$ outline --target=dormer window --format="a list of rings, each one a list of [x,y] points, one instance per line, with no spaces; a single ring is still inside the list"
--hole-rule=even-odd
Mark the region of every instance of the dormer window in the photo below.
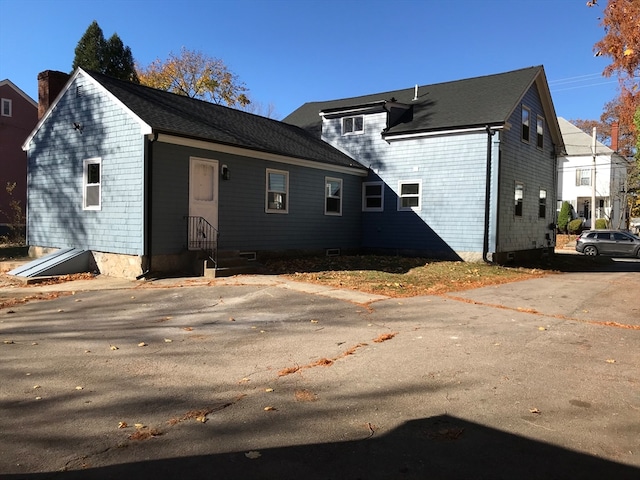
[[[346,117],[342,119],[342,135],[359,134],[364,133],[364,116],[354,116],[352,117]]]

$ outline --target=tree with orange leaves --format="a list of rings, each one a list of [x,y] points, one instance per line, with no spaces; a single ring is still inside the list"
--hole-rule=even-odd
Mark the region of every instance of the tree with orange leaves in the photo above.
[[[633,121],[634,116],[640,104],[640,0],[608,0],[604,10],[600,25],[604,28],[605,36],[593,46],[596,56],[606,56],[612,61],[605,69],[603,74],[608,77],[617,75],[620,86],[620,96],[615,101],[614,113],[618,118],[622,132],[629,133],[632,137],[636,137],[638,133]],[[596,5],[598,0],[592,0],[587,3],[588,7]]]
[[[218,104],[224,104],[232,107],[238,105],[245,107],[251,102],[245,93],[247,89],[234,73],[229,70],[222,60],[207,56],[198,51],[192,51],[183,47],[179,56],[171,52],[166,62],[156,58],[147,68],[137,67],[137,73],[141,84],[182,95],[207,101]]]

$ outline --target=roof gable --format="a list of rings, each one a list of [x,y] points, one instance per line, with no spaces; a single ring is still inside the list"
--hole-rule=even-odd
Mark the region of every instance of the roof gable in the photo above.
[[[0,87],[5,86],[6,86],[12,89],[19,95],[22,97],[29,103],[33,106],[37,108],[37,103],[30,97],[21,89],[14,84],[13,82],[8,79],[3,79],[5,80],[0,81]]]

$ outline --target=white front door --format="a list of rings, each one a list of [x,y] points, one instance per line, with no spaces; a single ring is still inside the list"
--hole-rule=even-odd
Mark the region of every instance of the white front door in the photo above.
[[[214,227],[218,229],[218,161],[209,159],[190,157],[189,206],[189,215],[193,217],[202,217]]]

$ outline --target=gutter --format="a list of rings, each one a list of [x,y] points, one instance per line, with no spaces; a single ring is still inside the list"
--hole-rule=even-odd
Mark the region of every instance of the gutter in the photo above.
[[[485,200],[484,236],[483,241],[483,248],[482,257],[484,262],[489,263],[494,263],[488,259],[489,239],[490,206],[491,186],[491,176],[492,154],[492,138],[495,132],[489,124],[484,128],[487,133],[487,154],[486,177]]]
[[[158,138],[158,133],[155,133],[151,136],[146,136],[145,170],[144,191],[144,214],[145,218],[144,235],[144,243],[143,256],[146,256],[147,260],[146,270],[136,277],[136,281],[148,276],[151,270],[152,246],[152,216],[153,212],[152,189],[153,144]]]

